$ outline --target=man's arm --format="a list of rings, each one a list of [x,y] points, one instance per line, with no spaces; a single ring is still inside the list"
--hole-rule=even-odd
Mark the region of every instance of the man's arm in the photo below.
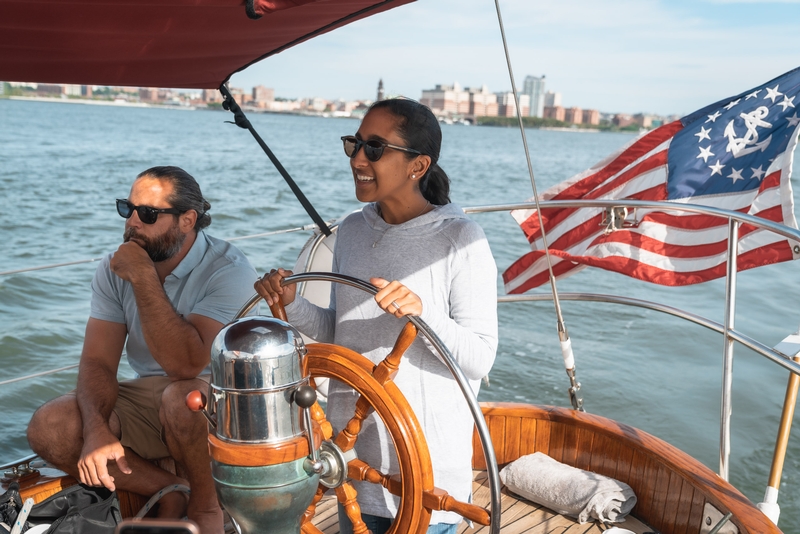
[[[224,325],[216,320],[200,315],[192,314],[185,319],[175,311],[154,271],[153,279],[145,278],[133,284],[143,335],[152,356],[170,378],[178,380],[196,378],[209,363],[211,345],[216,335]]]
[[[121,278],[130,282],[133,288],[144,338],[152,356],[168,376],[175,380],[195,378],[208,365],[211,345],[215,336],[224,327],[222,323],[204,316],[193,314],[186,318],[178,315],[164,290],[155,268],[146,251],[134,242],[122,244],[111,260],[111,269]]]
[[[115,461],[118,468],[124,472],[130,471],[125,460],[123,447],[111,430],[108,421],[116,401],[119,388],[116,376],[127,331],[125,324],[117,323],[90,318],[87,324],[77,383],[77,400],[82,419],[84,444],[78,464],[78,469],[82,483],[94,486],[102,485],[114,490],[113,478],[108,474],[107,465],[109,460]]]

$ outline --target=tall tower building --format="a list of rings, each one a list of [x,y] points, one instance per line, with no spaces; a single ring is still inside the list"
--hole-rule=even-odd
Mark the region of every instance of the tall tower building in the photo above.
[[[540,77],[530,76],[530,75],[525,78],[522,93],[528,95],[530,104],[529,112],[529,116],[536,117],[542,117],[543,115],[545,86],[545,74]]]
[[[377,92],[377,101],[380,101],[384,99],[384,88],[383,84],[382,79],[379,79],[379,82]]]

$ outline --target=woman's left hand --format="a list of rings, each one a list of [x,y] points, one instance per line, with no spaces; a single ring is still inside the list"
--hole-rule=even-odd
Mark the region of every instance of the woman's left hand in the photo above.
[[[391,282],[381,278],[371,278],[370,282],[380,290],[374,297],[377,303],[384,311],[399,318],[407,315],[420,316],[422,312],[422,301],[418,296],[405,286],[396,280]]]

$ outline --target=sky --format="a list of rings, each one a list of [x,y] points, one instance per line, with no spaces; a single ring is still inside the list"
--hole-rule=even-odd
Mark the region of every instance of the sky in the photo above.
[[[546,76],[546,90],[562,94],[562,105],[613,113],[685,114],[768,81],[800,65],[800,0],[499,0],[516,85],[521,89],[526,75]],[[351,100],[375,98],[378,80],[382,78],[387,94],[420,99],[422,90],[457,82],[463,87],[487,86],[491,92],[509,91],[511,86],[494,0],[420,0],[339,29],[267,59],[232,77],[231,85],[249,90],[254,84],[275,88],[275,96],[290,98],[316,97]]]

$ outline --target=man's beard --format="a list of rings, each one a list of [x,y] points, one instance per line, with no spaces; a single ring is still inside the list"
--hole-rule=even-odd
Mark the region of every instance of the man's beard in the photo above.
[[[124,243],[133,239],[147,252],[149,257],[154,263],[166,261],[171,258],[180,251],[186,235],[181,233],[178,225],[174,224],[164,233],[154,238],[147,237],[137,233],[134,228],[128,228],[124,234]]]

